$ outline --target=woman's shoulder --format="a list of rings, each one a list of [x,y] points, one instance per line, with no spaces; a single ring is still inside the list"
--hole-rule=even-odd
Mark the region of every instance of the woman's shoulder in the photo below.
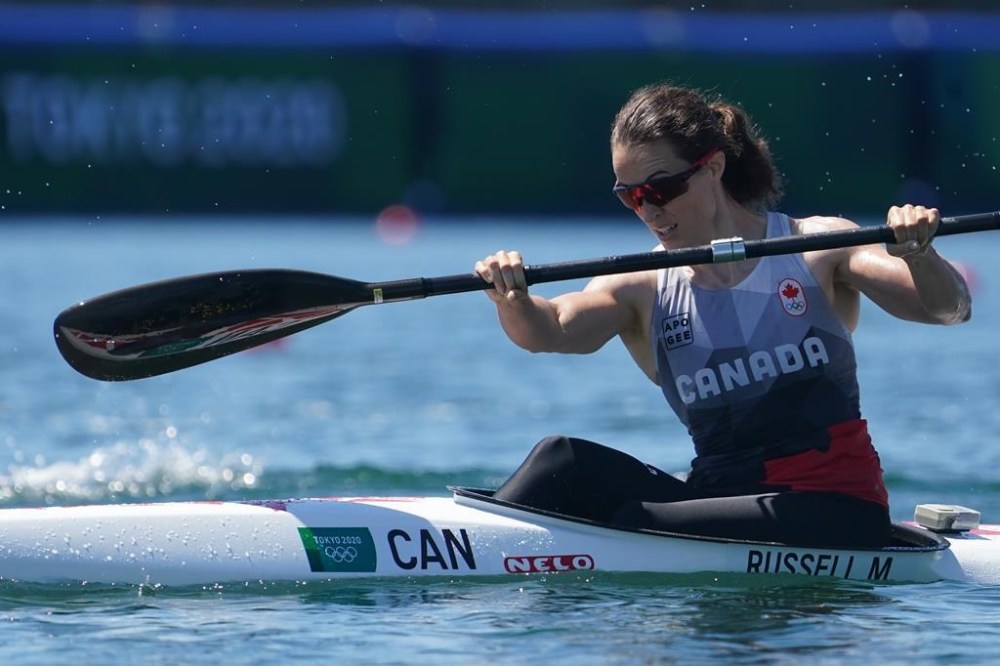
[[[836,276],[844,267],[849,265],[851,258],[860,252],[864,252],[864,246],[835,248],[803,252],[802,256],[807,266],[820,284],[832,285],[836,280]],[[851,220],[837,216],[812,216],[803,218],[791,220],[791,228],[793,234],[799,235],[855,229],[860,226]],[[832,300],[834,296],[832,291],[828,291]]]
[[[817,216],[798,218],[789,217],[791,232],[796,235],[800,235],[857,228],[859,225],[848,219],[836,216]]]
[[[632,272],[594,277],[585,288],[589,291],[598,290],[606,291],[617,295],[626,296],[630,294],[634,295],[645,290],[655,290],[657,279],[657,270],[652,270]]]

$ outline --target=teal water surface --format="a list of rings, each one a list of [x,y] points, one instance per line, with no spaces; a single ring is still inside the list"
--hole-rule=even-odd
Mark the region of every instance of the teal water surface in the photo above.
[[[531,355],[512,346],[498,328],[491,303],[478,293],[367,307],[275,345],[165,376],[134,382],[103,384],[77,375],[60,358],[50,336],[53,316],[76,301],[141,282],[228,268],[286,267],[313,270],[367,281],[467,273],[476,259],[497,249],[520,249],[533,264],[648,250],[652,243],[640,224],[623,219],[581,223],[485,219],[424,223],[407,243],[390,242],[366,220],[207,219],[27,220],[0,223],[0,506],[365,494],[445,495],[447,484],[494,485],[515,467],[536,440],[557,431],[611,444],[674,473],[686,471],[691,445],[660,396],[615,341],[593,356]],[[0,585],[0,618],[5,624],[0,659],[4,663],[111,662],[253,664],[285,659],[462,663],[485,659],[506,663],[552,660],[599,664],[718,659],[743,663],[844,662],[855,659],[982,662],[1000,659],[1000,589],[959,583],[885,586],[711,577],[572,575],[480,582],[442,580],[156,589],[129,587]],[[996,366],[995,331],[1000,329],[1000,269],[994,257],[1000,236],[981,234],[939,240],[943,253],[964,263],[975,280],[974,321],[950,328],[906,324],[866,305],[856,337],[863,407],[886,470],[895,518],[909,519],[917,502],[959,503],[979,509],[987,520],[1000,523],[1000,368]],[[536,290],[551,295],[570,285],[543,285]]]

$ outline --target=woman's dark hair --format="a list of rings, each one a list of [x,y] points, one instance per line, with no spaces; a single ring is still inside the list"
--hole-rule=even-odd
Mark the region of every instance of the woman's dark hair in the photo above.
[[[768,144],[742,109],[719,98],[710,99],[697,90],[666,84],[653,84],[637,89],[616,115],[611,132],[611,145],[641,145],[663,140],[668,141],[683,159],[692,163],[717,147],[726,155],[726,167],[721,181],[726,190],[737,202],[749,208],[766,207],[775,204],[782,194],[781,178],[774,165]]]

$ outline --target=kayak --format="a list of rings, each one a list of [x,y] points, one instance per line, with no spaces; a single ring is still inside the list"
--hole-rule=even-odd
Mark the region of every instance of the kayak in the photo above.
[[[880,582],[922,582],[957,580],[1000,585],[1000,525],[979,525],[976,511],[949,505],[919,505],[915,515],[925,526],[911,522],[895,524],[891,543],[880,549],[803,547],[618,528],[501,502],[482,489],[452,488],[452,497],[341,497],[254,501],[188,502],[0,509],[0,579],[6,582],[186,585],[372,578],[519,576],[579,572],[633,572],[675,574],[743,574],[756,577],[785,575]]]

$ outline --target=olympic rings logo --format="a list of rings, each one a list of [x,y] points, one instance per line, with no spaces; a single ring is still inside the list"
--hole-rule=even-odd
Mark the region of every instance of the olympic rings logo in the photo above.
[[[345,547],[341,546],[326,546],[323,551],[325,556],[335,563],[352,563],[358,557],[358,550],[352,546]]]
[[[806,307],[805,302],[797,301],[785,300],[785,308],[792,312],[797,312],[802,310]]]

